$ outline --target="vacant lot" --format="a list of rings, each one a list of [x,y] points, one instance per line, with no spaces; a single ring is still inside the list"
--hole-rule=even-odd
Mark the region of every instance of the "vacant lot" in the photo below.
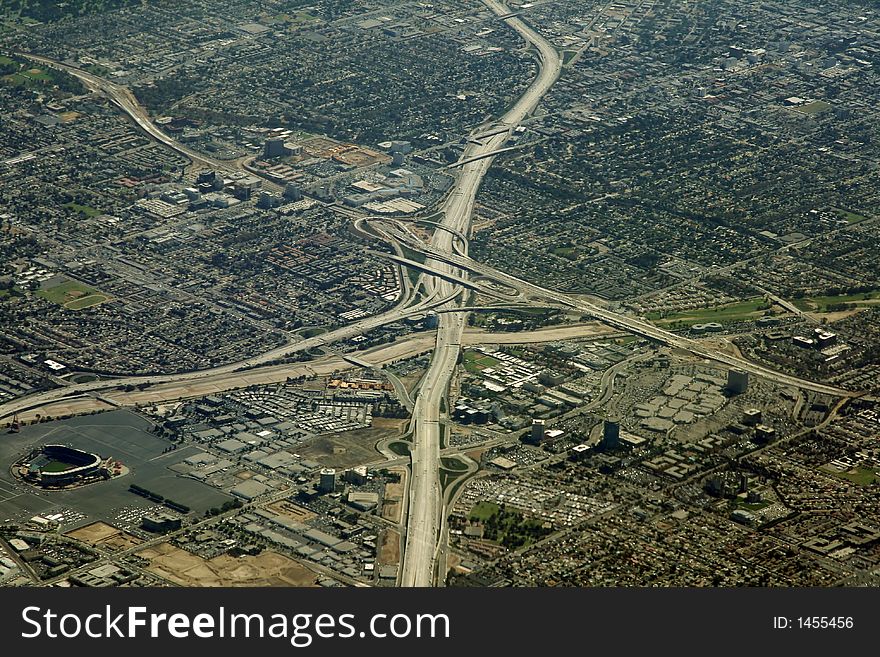
[[[316,514],[308,509],[301,507],[286,500],[282,500],[277,502],[267,505],[268,509],[291,520],[298,522],[305,523],[315,518]]]
[[[71,537],[93,546],[99,546],[114,551],[128,549],[141,543],[140,539],[118,528],[103,522],[95,522],[67,533]]]
[[[189,587],[305,587],[317,585],[315,575],[299,563],[275,552],[267,551],[257,556],[245,556],[237,558],[226,555],[207,560],[166,543],[140,551],[137,555],[150,561],[148,570],[172,582]]]
[[[398,435],[405,421],[395,419],[373,418],[373,427],[318,437],[296,448],[298,453],[307,458],[312,459],[327,467],[347,468],[375,461],[379,456],[375,449],[376,443],[383,438]]]
[[[380,536],[377,555],[377,562],[381,565],[397,565],[400,560],[400,535],[396,530],[386,529]]]
[[[401,518],[402,503],[404,491],[404,484],[402,483],[390,483],[386,484],[384,494],[382,510],[382,517],[388,520],[396,523],[400,522]]]

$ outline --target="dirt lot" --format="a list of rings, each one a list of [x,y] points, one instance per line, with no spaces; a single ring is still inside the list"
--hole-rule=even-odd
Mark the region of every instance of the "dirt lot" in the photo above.
[[[404,484],[402,483],[387,483],[385,487],[384,498],[382,509],[382,517],[393,522],[397,523],[401,521],[402,500],[404,492]]]
[[[375,449],[376,441],[398,434],[404,420],[381,418],[374,418],[372,427],[345,432],[341,434],[322,436],[316,438],[309,442],[297,447],[297,453],[308,459],[312,459],[327,467],[342,469],[376,461],[381,456]]]
[[[140,539],[104,522],[95,522],[67,533],[66,535],[94,546],[100,546],[114,551],[128,549],[141,543]]]
[[[277,502],[267,505],[268,509],[289,519],[298,522],[305,523],[315,518],[316,514],[308,509],[304,508],[285,500],[282,500]]]
[[[377,562],[381,565],[397,565],[400,560],[400,534],[395,530],[388,529],[382,532],[379,542],[377,554]]]
[[[316,575],[297,562],[277,553],[266,551],[257,556],[245,556],[237,558],[226,555],[207,560],[166,543],[140,551],[137,555],[151,561],[148,570],[172,582],[189,587],[242,587],[246,586],[261,587],[308,587],[316,585]]]

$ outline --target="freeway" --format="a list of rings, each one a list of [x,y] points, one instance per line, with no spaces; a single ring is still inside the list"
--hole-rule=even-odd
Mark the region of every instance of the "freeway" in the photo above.
[[[228,163],[208,157],[179,143],[159,129],[149,118],[147,113],[128,88],[114,83],[84,70],[46,57],[24,52],[16,52],[16,54],[44,65],[66,72],[82,81],[90,90],[102,92],[116,105],[142,130],[155,140],[163,144],[194,162],[222,171],[236,169]]]
[[[443,507],[440,483],[440,407],[459,357],[466,316],[465,312],[442,312],[432,359],[415,401],[412,424],[411,473],[406,539],[400,582],[404,586],[432,586],[435,581],[435,566],[440,547]],[[558,79],[563,61],[553,46],[496,0],[482,0],[485,5],[538,51],[539,69],[537,77],[509,111],[489,130],[495,133],[481,142],[471,139],[462,156],[457,179],[442,207],[442,230],[435,231],[431,239],[431,249],[444,254],[452,254],[455,234],[468,235],[477,191],[497,152],[503,147],[512,132],[537,106],[540,100]],[[459,268],[441,260],[436,276],[421,274],[420,279],[425,287],[447,297],[455,289],[450,279],[464,274]],[[477,135],[487,133],[482,127]]]
[[[461,294],[462,288],[448,290],[445,296],[439,296],[439,290],[415,304],[405,307],[406,298],[394,308],[386,312],[359,320],[353,323],[323,334],[282,346],[244,360],[213,368],[182,373],[159,375],[131,376],[71,385],[15,399],[0,406],[0,420],[25,410],[41,406],[83,393],[121,389],[127,386],[194,383],[202,380],[228,375],[241,375],[243,371],[269,364],[295,354],[361,335],[381,326],[397,322],[406,317],[421,314],[430,309],[443,306]]]
[[[80,80],[87,88],[104,94],[136,124],[148,136],[187,158],[193,163],[222,172],[244,171],[260,176],[266,188],[277,192],[283,189],[276,182],[269,180],[259,170],[249,167],[246,162],[239,160],[225,161],[212,158],[182,144],[158,128],[151,120],[147,111],[127,87],[119,85],[79,68],[46,57],[24,52],[16,52],[15,54],[46,66],[64,71]]]
[[[442,251],[434,246],[410,242],[408,248],[419,251],[435,261],[443,261],[449,266],[455,266],[459,272],[465,271],[493,279],[502,284],[518,290],[521,294],[550,301],[579,311],[618,329],[648,338],[667,345],[685,350],[709,360],[752,373],[778,383],[837,397],[857,397],[863,394],[839,387],[785,374],[737,356],[707,347],[698,341],[666,330],[640,318],[622,314],[588,301],[572,297],[567,294],[544,288],[476,261],[467,256],[457,255]],[[433,265],[427,260],[423,269],[432,269]]]

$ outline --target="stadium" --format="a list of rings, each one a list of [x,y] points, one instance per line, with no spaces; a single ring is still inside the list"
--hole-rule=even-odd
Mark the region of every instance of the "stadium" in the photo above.
[[[43,487],[63,487],[111,476],[111,461],[94,454],[63,445],[45,445],[33,453],[20,465],[19,471],[24,479]]]

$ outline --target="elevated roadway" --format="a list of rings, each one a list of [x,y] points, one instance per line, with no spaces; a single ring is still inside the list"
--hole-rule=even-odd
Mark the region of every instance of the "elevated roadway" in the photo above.
[[[466,320],[466,312],[442,312],[433,356],[415,402],[412,421],[411,476],[405,546],[400,581],[401,585],[425,587],[435,584],[437,559],[440,549],[443,507],[439,473],[440,465],[440,405],[445,396],[461,350],[461,339]],[[497,122],[498,126],[507,128],[481,142],[469,141],[462,156],[457,179],[443,206],[440,224],[451,230],[436,230],[432,236],[430,247],[438,253],[452,254],[454,234],[468,235],[477,191],[497,151],[503,147],[509,133],[530,114],[559,77],[563,61],[554,47],[512,13],[503,3],[496,0],[482,0],[485,5],[538,50],[539,68],[538,76],[510,110]],[[447,277],[461,275],[461,269],[452,264],[442,262],[437,276],[421,276],[424,285],[447,295],[454,286]]]

